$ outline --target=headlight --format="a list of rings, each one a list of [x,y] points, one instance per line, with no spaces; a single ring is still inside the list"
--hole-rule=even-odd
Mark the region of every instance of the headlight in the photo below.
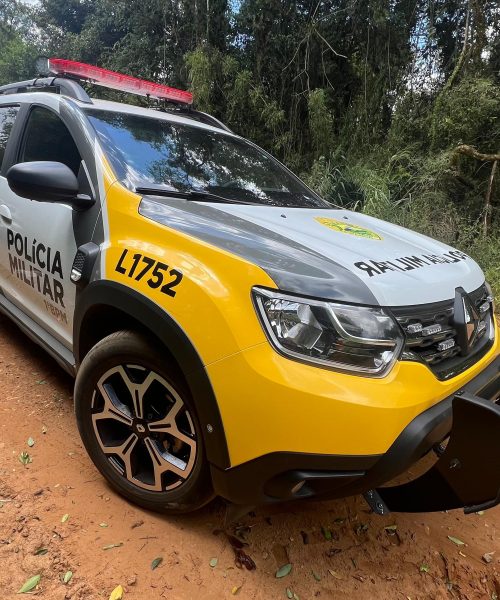
[[[382,376],[387,372],[399,355],[403,344],[403,333],[395,320],[380,308],[347,305],[330,302],[300,298],[255,287],[253,293],[255,303],[264,328],[270,341],[277,351],[288,357],[338,370],[373,376]]]

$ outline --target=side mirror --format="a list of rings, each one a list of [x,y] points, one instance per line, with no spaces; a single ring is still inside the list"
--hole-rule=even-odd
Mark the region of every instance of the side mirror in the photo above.
[[[6,176],[9,187],[17,195],[34,201],[69,204],[77,210],[84,210],[91,207],[96,200],[87,195],[78,193],[79,187],[78,180],[69,167],[62,163],[49,161],[34,161],[16,164],[8,170]]]

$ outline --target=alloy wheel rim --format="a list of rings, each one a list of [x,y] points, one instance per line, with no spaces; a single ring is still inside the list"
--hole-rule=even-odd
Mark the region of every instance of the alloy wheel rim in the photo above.
[[[135,364],[113,366],[101,376],[93,393],[91,414],[94,433],[101,449],[111,466],[132,484],[145,490],[161,492],[177,488],[187,480],[193,469],[197,451],[196,433],[191,415],[179,394],[165,379],[155,372]]]

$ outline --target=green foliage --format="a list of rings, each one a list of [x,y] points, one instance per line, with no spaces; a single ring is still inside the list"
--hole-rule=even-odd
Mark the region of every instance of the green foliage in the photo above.
[[[334,146],[333,131],[333,117],[327,105],[327,92],[323,89],[317,89],[310,92],[308,100],[308,106],[309,128],[311,136],[311,144],[317,155],[327,155]]]
[[[191,82],[191,88],[195,96],[196,103],[199,109],[206,112],[214,112],[213,101],[213,97],[216,80],[218,79],[217,66],[220,64],[218,60],[217,52],[208,53],[201,47],[187,54],[185,58],[186,64],[189,70],[189,78]]]
[[[479,78],[474,79],[468,78],[463,80],[451,89],[443,90],[439,96],[433,111],[433,121],[432,140],[434,148],[444,148],[463,143],[475,145],[481,148],[483,152],[496,152],[500,146],[500,86],[493,79]]]
[[[39,52],[36,39],[31,30],[30,10],[25,4],[15,0],[0,0],[0,84],[27,78],[33,74],[34,62]]]
[[[54,55],[80,60],[180,87],[191,87],[199,109],[212,113],[240,133],[278,156],[330,202],[395,222],[455,245],[477,258],[500,295],[500,169],[493,190],[490,234],[483,236],[484,203],[492,164],[456,154],[455,147],[462,143],[476,146],[483,154],[500,152],[500,34],[498,4],[495,0],[411,0],[355,2],[347,0],[276,2],[272,0],[243,0],[230,6],[226,0],[42,0],[33,8],[18,0],[0,0],[0,83],[33,77],[33,63],[37,54]],[[129,99],[115,91],[99,90],[100,97]]]

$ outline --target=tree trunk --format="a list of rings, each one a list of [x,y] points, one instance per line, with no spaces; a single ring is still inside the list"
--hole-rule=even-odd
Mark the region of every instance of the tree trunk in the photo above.
[[[486,238],[491,224],[492,210],[492,199],[494,184],[494,180],[497,168],[498,163],[498,159],[493,161],[487,192],[485,198],[484,212],[483,227],[483,234]]]

